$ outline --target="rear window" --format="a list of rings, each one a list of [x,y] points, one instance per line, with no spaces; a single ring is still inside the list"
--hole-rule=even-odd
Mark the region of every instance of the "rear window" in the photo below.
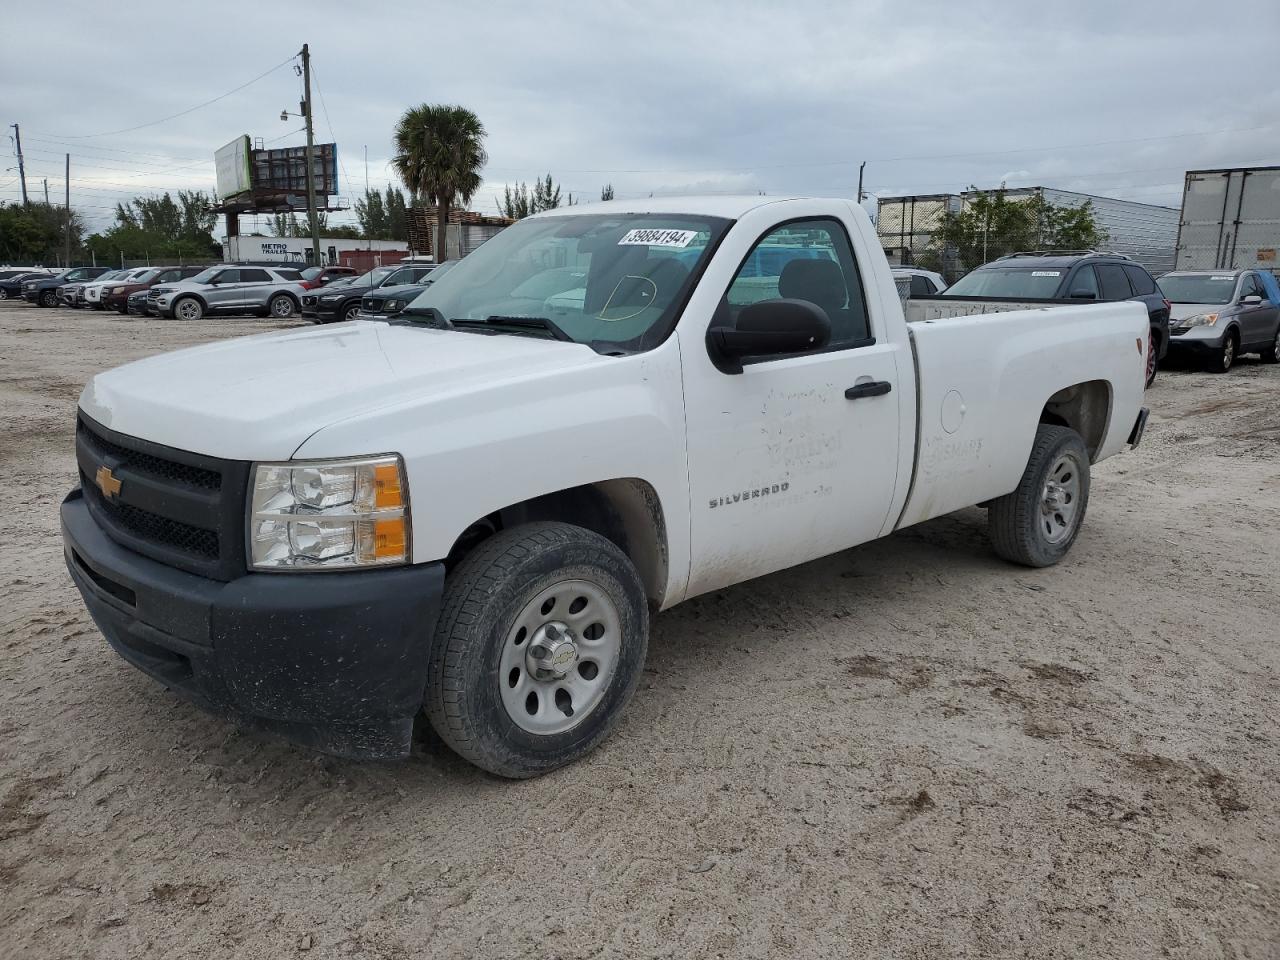
[[[1059,269],[1038,269],[1026,267],[989,267],[976,270],[963,277],[943,292],[942,296],[988,297],[1002,299],[1051,299],[1055,296],[1066,271]]]
[[[1154,281],[1144,269],[1135,265],[1127,265],[1123,267],[1135,295],[1140,296],[1147,296],[1156,292],[1156,286]]]
[[[289,281],[299,281],[302,279],[302,275],[297,269],[278,269],[276,272],[280,278]]]
[[[1102,300],[1117,301],[1128,299],[1133,293],[1123,268],[1116,264],[1097,264],[1095,267],[1101,287]]]

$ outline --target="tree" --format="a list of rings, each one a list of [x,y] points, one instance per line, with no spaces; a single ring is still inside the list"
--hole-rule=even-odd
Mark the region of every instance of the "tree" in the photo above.
[[[34,201],[25,206],[18,204],[6,205],[0,202],[0,262],[58,263],[65,254],[65,241],[67,221],[64,207]],[[71,248],[75,251],[81,250],[84,224],[79,214],[72,209],[70,223]]]
[[[408,241],[408,216],[407,211],[408,205],[403,191],[399,188],[388,185],[385,192],[384,205],[387,213],[388,229],[388,239],[399,241]]]
[[[960,269],[969,270],[1015,251],[1091,249],[1105,242],[1106,234],[1097,223],[1091,201],[1079,207],[1062,206],[1051,203],[1038,193],[1026,199],[1009,199],[1004,188],[982,193],[971,187],[976,196],[968,200],[962,212],[944,212],[940,227],[933,233],[933,242],[939,249],[954,248]]]
[[[300,225],[296,213],[276,213],[271,215],[268,226],[271,235],[277,237],[283,237],[295,238],[300,236]]]
[[[388,213],[381,192],[366,189],[363,200],[355,200],[354,210],[364,236],[369,239],[390,239],[390,234]]]
[[[611,183],[606,185],[602,188],[600,197],[601,201],[608,201],[614,199],[614,189]]]
[[[438,262],[446,256],[447,225],[450,211],[457,204],[465,205],[471,201],[481,183],[481,171],[487,159],[484,143],[485,128],[473,112],[461,106],[420,104],[405,111],[395,129],[394,138],[396,152],[393,161],[400,178],[415,198],[424,199],[437,207],[437,240],[435,252]]]
[[[532,189],[522,182],[512,186],[504,186],[504,198],[498,204],[500,213],[504,216],[513,219],[519,219],[546,210],[555,209],[561,206],[561,187],[554,182],[552,175],[548,173],[543,179],[535,180]],[[571,193],[564,205],[573,206],[576,202]]]

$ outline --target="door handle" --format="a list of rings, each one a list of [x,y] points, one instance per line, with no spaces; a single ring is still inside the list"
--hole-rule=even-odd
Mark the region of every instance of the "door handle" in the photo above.
[[[846,389],[844,394],[847,399],[855,399],[880,396],[890,393],[892,389],[891,383],[887,381],[868,381]]]

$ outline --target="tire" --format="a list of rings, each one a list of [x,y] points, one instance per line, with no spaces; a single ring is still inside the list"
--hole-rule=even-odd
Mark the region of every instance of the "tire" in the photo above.
[[[360,301],[348,306],[344,309],[342,317],[343,321],[353,321],[357,319],[361,308]]]
[[[270,298],[267,305],[268,315],[275,319],[291,319],[297,312],[297,306],[292,298],[286,294],[277,294]]]
[[[1161,340],[1154,330],[1149,330],[1148,355],[1147,353],[1145,387],[1149,388],[1154,382],[1157,376],[1159,363],[1158,352]]]
[[[172,309],[174,318],[185,321],[197,321],[202,319],[204,315],[204,306],[197,297],[188,296],[179,298],[173,305]]]
[[[991,502],[988,514],[988,529],[995,552],[1008,561],[1032,567],[1045,567],[1057,563],[1066,555],[1078,534],[1087,509],[1090,480],[1088,453],[1081,437],[1071,428],[1042,423],[1038,428],[1026,469],[1016,490]]]
[[[58,300],[56,291],[51,290],[47,290],[40,293],[37,300],[38,305],[42,307],[52,307],[57,306]]]
[[[506,778],[521,779],[541,775],[571,762],[591,751],[613,728],[638,684],[647,650],[648,610],[644,588],[632,563],[618,547],[598,534],[563,522],[537,522],[498,533],[475,548],[447,578],[440,619],[431,645],[425,709],[435,731],[456,753],[482,769]],[[542,664],[569,663],[565,676],[542,679],[533,673],[536,652]]]
[[[1234,332],[1229,332],[1224,336],[1222,349],[1207,362],[1206,366],[1207,372],[1221,374],[1228,372],[1234,364],[1238,351],[1239,346],[1237,336]]]
[[[1280,362],[1280,327],[1278,327],[1274,338],[1269,346],[1264,348],[1260,352],[1260,356],[1263,363],[1274,364]]]
[[[0,288],[0,301],[6,301],[9,297],[8,292],[4,288]]]

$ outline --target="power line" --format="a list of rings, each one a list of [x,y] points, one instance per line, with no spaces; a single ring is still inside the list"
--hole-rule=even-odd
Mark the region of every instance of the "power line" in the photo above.
[[[117,130],[85,135],[62,135],[62,139],[71,140],[79,140],[118,135],[131,132],[160,124],[191,113],[220,101],[240,91],[289,64],[296,58],[295,54],[273,67],[244,83],[218,96],[189,108],[156,120],[130,127]]]

